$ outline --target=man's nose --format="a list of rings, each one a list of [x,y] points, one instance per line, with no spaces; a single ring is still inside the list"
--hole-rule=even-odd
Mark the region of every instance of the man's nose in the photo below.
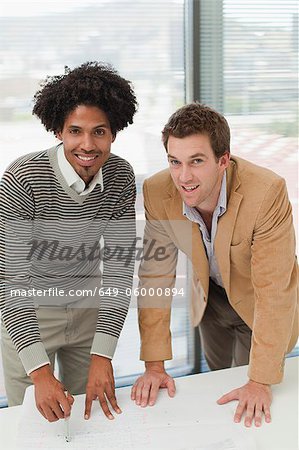
[[[93,138],[94,137],[89,134],[84,134],[81,143],[81,149],[87,151],[91,151],[95,149],[95,146]]]
[[[192,172],[189,166],[188,165],[184,166],[184,164],[181,168],[180,174],[179,178],[180,182],[185,183],[187,183],[191,181],[192,179]]]

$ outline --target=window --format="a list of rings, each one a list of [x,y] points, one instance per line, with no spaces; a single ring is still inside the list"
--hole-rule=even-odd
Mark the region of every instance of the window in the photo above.
[[[195,73],[194,97],[214,107],[224,114],[230,125],[232,137],[231,149],[232,153],[272,170],[285,178],[293,211],[295,230],[298,231],[297,160],[298,136],[298,2],[294,0],[249,0],[196,0],[192,3],[194,15],[194,23],[200,25],[194,27]],[[299,344],[291,354],[299,354]]]
[[[64,66],[75,67],[86,61],[99,60],[111,63],[123,76],[133,82],[139,103],[139,110],[135,118],[135,123],[120,133],[112,147],[114,152],[125,158],[133,165],[136,175],[138,188],[137,211],[139,220],[143,220],[143,205],[141,191],[143,178],[167,166],[166,155],[160,139],[161,130],[169,116],[176,108],[184,103],[185,93],[184,58],[184,0],[140,0],[136,2],[125,0],[82,0],[44,0],[44,2],[3,0],[0,16],[0,33],[2,45],[0,52],[0,88],[2,99],[0,107],[0,121],[3,151],[1,156],[0,175],[11,161],[23,154],[44,149],[55,145],[55,139],[51,134],[47,134],[38,120],[31,116],[32,98],[41,80],[50,75],[63,73]],[[131,307],[114,359],[115,374],[118,384],[130,383],[133,375],[143,371],[143,365],[139,360],[139,338],[136,307]],[[193,362],[193,338],[188,318],[188,305],[185,300],[183,308],[173,308],[172,324],[174,359],[167,364],[174,373],[185,373],[191,370]]]
[[[296,229],[298,214],[298,205],[296,188],[297,172],[298,104],[298,4],[296,0],[253,0],[249,1],[225,0],[203,0],[194,2],[198,5],[199,29],[199,85],[196,94],[197,98],[223,112],[230,124],[232,135],[232,153],[273,170],[285,178],[293,208]]]

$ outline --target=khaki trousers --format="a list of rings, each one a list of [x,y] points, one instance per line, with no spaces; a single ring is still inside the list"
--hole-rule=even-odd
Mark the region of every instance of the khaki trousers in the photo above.
[[[249,361],[249,356],[251,344],[251,330],[234,310],[228,300],[225,289],[219,286],[210,279],[208,300],[205,312],[199,327],[200,334],[206,360],[211,370],[217,370],[227,368],[234,366],[247,365]]]
[[[78,307],[78,302],[74,308],[74,305],[53,307],[39,306],[36,311],[42,340],[54,371],[55,359],[58,364],[58,377],[71,394],[79,394],[84,393],[87,380],[88,372],[90,361],[90,351],[96,328],[98,309],[90,307],[86,308]],[[31,379],[27,376],[14,345],[11,340],[2,321],[1,328],[1,345],[5,387],[9,406],[13,406],[22,404],[26,387],[32,384]]]

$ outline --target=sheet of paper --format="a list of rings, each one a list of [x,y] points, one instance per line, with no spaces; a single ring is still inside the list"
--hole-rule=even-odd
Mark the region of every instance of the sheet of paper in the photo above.
[[[212,414],[215,405],[211,405],[212,411],[206,411],[204,417],[203,399],[198,403],[198,414],[194,414],[194,408],[190,408],[190,401],[197,401],[193,398],[188,400],[188,395],[183,403],[178,395],[172,399],[162,398],[155,407],[141,408],[136,406],[129,398],[129,389],[124,389],[117,392],[118,401],[124,412],[120,415],[115,415],[115,420],[108,421],[95,401],[93,405],[91,418],[87,421],[83,419],[85,395],[76,396],[71,415],[70,422],[71,442],[65,442],[65,424],[63,419],[53,423],[47,422],[40,414],[35,406],[34,390],[31,386],[26,392],[17,434],[18,449],[31,449],[60,450],[65,449],[86,450],[99,448],[113,450],[156,449],[189,450],[256,450],[254,442],[250,435],[250,430],[246,430],[235,424],[227,425],[227,413],[216,407],[215,411],[221,411],[220,415],[215,414],[215,421]]]

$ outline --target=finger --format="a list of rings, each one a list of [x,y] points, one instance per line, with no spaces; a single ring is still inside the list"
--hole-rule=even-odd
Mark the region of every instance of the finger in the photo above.
[[[58,418],[66,418],[70,416],[71,410],[70,399],[72,396],[66,391],[61,392],[57,397],[58,403],[57,402],[53,402],[53,404],[51,404],[52,409],[56,412],[57,408],[58,405],[60,411],[61,409],[63,416]]]
[[[106,393],[107,398],[109,401],[114,410],[117,414],[121,414],[122,412],[118,404],[117,405],[117,400],[115,394],[115,390],[111,388],[111,390],[107,390]]]
[[[70,393],[69,391],[65,390],[64,389],[64,393],[70,406],[74,403],[74,398]]]
[[[256,405],[254,417],[254,423],[256,427],[260,427],[262,423],[262,405]]]
[[[104,393],[100,395],[98,395],[100,405],[104,413],[109,420],[113,420],[114,418],[114,417],[111,412],[108,406],[108,404],[105,396]]]
[[[135,401],[137,405],[140,405],[141,404],[141,400],[143,387],[143,382],[139,382],[137,386],[136,387],[136,399]]]
[[[67,400],[68,400],[70,407],[73,405],[74,401],[75,401],[73,396],[68,392]]]
[[[42,408],[38,405],[36,405],[38,410],[45,419],[47,420],[46,414],[44,412]]]
[[[45,405],[43,408],[44,413],[46,418],[49,422],[54,422],[59,420],[59,418],[51,408],[49,405]]]
[[[264,410],[265,420],[266,423],[270,423],[271,421],[271,417],[270,408],[268,406],[264,405],[263,410]]]
[[[236,409],[234,417],[234,422],[238,423],[239,422],[241,421],[242,416],[245,409],[246,403],[241,401],[240,401]]]
[[[239,398],[239,389],[235,389],[231,391],[230,392],[225,394],[220,398],[217,401],[218,404],[224,404],[229,402],[233,400],[238,400]]]
[[[131,392],[131,400],[133,400],[133,402],[136,398],[136,385],[135,383],[132,387]]]
[[[252,421],[255,413],[255,405],[250,403],[250,404],[247,405],[247,409],[246,411],[244,423],[246,427],[250,427],[252,425]]]
[[[152,383],[149,394],[148,400],[148,404],[151,406],[153,406],[155,403],[158,395],[159,389],[159,383]]]
[[[150,394],[150,390],[152,386],[152,384],[144,384],[143,387],[141,395],[141,407],[145,407],[147,406]]]
[[[87,420],[90,418],[91,408],[92,407],[93,395],[91,393],[87,392],[86,393],[85,406],[84,419]]]
[[[49,405],[53,413],[58,419],[62,419],[70,416],[70,408],[68,402],[64,396],[65,402],[63,403],[67,404],[67,407],[65,412],[58,401],[55,401],[53,402]]]
[[[168,394],[170,397],[174,397],[176,392],[176,389],[174,380],[171,378],[169,378],[166,383],[167,391],[168,389]]]

